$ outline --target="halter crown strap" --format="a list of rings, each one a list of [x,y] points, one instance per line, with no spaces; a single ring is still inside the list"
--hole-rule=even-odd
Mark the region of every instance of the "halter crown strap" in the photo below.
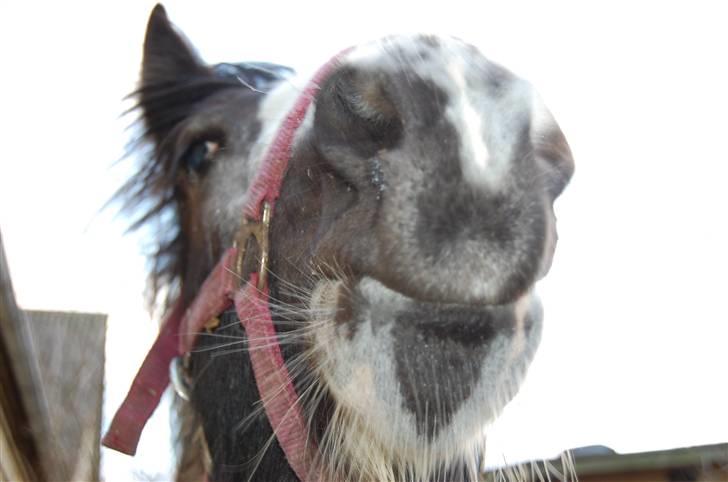
[[[250,230],[251,224],[267,224],[272,216],[291,154],[296,133],[303,122],[317,90],[349,49],[333,58],[318,70],[306,87],[281,125],[246,195],[247,201],[243,211],[244,218],[236,247],[228,249],[203,284],[196,298],[186,310],[179,299],[162,325],[158,336],[135,378],[130,391],[119,409],[102,441],[105,446],[134,456],[144,426],[159,402],[162,393],[169,383],[169,365],[174,358],[191,350],[197,335],[207,321],[221,313],[233,303],[248,337],[249,353],[258,390],[269,421],[290,465],[300,480],[308,480],[315,448],[307,437],[307,431],[296,392],[278,343],[270,343],[278,337],[269,309],[265,262],[261,259],[261,268],[258,273],[253,273],[249,282],[240,286],[240,257],[244,256],[245,245],[251,234],[260,244],[262,237]]]

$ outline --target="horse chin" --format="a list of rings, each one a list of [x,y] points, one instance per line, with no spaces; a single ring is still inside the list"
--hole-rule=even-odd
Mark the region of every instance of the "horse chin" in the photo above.
[[[454,466],[476,470],[478,457],[483,448],[485,428],[515,394],[540,339],[542,313],[540,303],[532,293],[527,293],[512,303],[503,305],[477,305],[424,302],[391,290],[373,278],[363,278],[355,282],[328,280],[318,282],[311,296],[311,357],[314,369],[334,402],[334,414],[320,442],[323,454],[349,457],[362,480],[401,480],[400,476],[388,470],[407,470],[418,475],[413,480],[425,480]]]

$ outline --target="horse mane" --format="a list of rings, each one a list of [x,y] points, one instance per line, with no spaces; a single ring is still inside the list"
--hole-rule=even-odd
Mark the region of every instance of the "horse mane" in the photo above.
[[[145,227],[151,228],[155,245],[145,247],[148,265],[147,304],[150,309],[160,304],[164,307],[176,296],[183,281],[182,277],[185,270],[185,239],[181,230],[180,195],[176,181],[180,166],[172,148],[175,129],[190,113],[194,105],[221,89],[233,87],[231,83],[200,77],[181,82],[144,85],[129,95],[136,103],[126,113],[139,113],[138,119],[132,122],[132,126],[141,126],[140,133],[129,144],[125,157],[136,157],[138,166],[134,174],[121,186],[112,199],[121,203],[120,213],[130,218],[129,232]],[[165,296],[160,300],[161,291],[166,291]]]
[[[132,221],[127,230],[131,232],[150,225],[156,245],[147,247],[148,270],[147,303],[150,310],[160,305],[163,309],[176,297],[184,281],[186,240],[181,230],[181,195],[176,182],[180,168],[180,159],[175,151],[174,141],[180,125],[201,103],[212,95],[225,89],[240,88],[262,89],[294,71],[286,67],[259,62],[255,63],[223,63],[199,70],[187,78],[161,81],[144,79],[141,86],[128,96],[135,104],[123,114],[138,113],[138,118],[132,122],[132,126],[141,125],[140,133],[129,143],[125,157],[137,157],[139,166],[135,174],[127,180],[110,200],[121,202],[120,213],[129,217]]]

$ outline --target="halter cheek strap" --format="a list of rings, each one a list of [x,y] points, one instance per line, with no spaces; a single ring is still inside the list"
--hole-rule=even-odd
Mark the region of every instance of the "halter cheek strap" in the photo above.
[[[300,95],[294,106],[281,125],[246,195],[247,201],[243,211],[243,221],[234,246],[227,250],[203,284],[197,296],[187,309],[178,301],[163,323],[158,336],[135,378],[130,390],[101,442],[105,446],[133,456],[144,426],[158,404],[164,390],[169,383],[169,365],[176,357],[187,353],[192,349],[197,335],[209,321],[233,304],[247,334],[250,357],[258,390],[268,419],[290,465],[300,480],[307,481],[311,474],[313,457],[317,450],[307,438],[307,430],[294,386],[277,341],[277,333],[270,313],[266,278],[268,243],[267,232],[291,153],[296,133],[303,122],[317,90],[349,49],[336,56],[320,68]],[[259,270],[252,274],[247,283],[241,283],[242,265],[250,238],[256,239],[261,257]]]

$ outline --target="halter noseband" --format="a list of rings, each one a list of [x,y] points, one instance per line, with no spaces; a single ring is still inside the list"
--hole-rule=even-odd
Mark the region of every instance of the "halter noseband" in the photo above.
[[[296,133],[303,122],[317,90],[349,49],[336,56],[319,69],[299,96],[295,104],[280,126],[247,193],[242,222],[233,246],[226,251],[202,285],[196,297],[187,308],[179,298],[162,324],[158,337],[143,362],[124,401],[116,413],[102,441],[105,446],[134,456],[144,426],[156,407],[170,380],[170,365],[173,379],[179,376],[180,356],[187,356],[193,347],[197,335],[233,303],[247,335],[250,357],[258,390],[268,419],[292,469],[302,482],[309,479],[315,448],[309,440],[295,389],[281,352],[276,331],[269,309],[267,275],[270,243],[268,234],[271,220],[291,153]],[[243,277],[248,245],[254,239],[258,246],[258,268],[245,283]],[[174,385],[185,385],[177,379]]]

